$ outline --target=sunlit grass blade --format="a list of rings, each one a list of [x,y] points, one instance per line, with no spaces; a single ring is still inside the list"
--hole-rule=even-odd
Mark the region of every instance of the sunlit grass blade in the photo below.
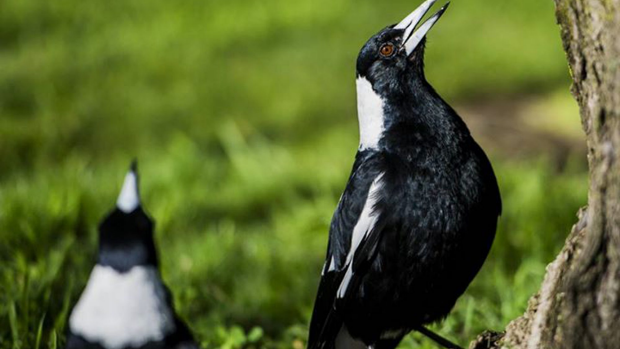
[[[56,330],[55,329],[51,331],[48,342],[48,349],[57,349],[58,343],[58,338]]]
[[[13,343],[12,348],[14,349],[18,349],[20,348],[20,344],[19,329],[17,316],[15,307],[15,303],[12,301],[10,301],[8,306],[9,316],[9,321]]]
[[[43,327],[46,315],[45,313],[44,313],[39,322],[39,324],[37,328],[37,331],[36,336],[34,349],[39,349],[40,347],[41,342],[43,333]]]

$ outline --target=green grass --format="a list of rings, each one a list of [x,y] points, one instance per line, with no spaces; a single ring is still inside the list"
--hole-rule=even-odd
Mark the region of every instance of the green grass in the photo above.
[[[129,160],[139,157],[145,207],[155,219],[164,277],[173,290],[177,307],[206,347],[302,347],[327,240],[329,220],[349,173],[357,141],[354,87],[354,64],[358,49],[370,35],[407,14],[418,2],[399,0],[388,5],[370,1],[189,1],[177,2],[134,0],[121,2],[5,0],[0,13],[0,239],[0,349],[58,348],[63,345],[67,315],[84,285],[95,258],[97,222],[113,205]],[[435,328],[464,344],[484,328],[500,329],[523,310],[542,277],[545,266],[558,251],[586,195],[586,170],[577,163],[558,173],[543,159],[515,162],[490,149],[498,173],[505,208],[491,258],[449,318]],[[457,1],[428,38],[427,74],[439,92],[452,102],[552,91],[567,84],[566,65],[554,20],[552,1],[531,0],[515,2]],[[403,343],[404,347],[434,347],[414,334]]]
[[[259,139],[233,141],[222,135],[224,154],[215,162],[216,155],[203,155],[189,139],[180,139],[165,153],[145,159],[141,164],[144,204],[156,221],[164,277],[172,287],[178,308],[207,346],[214,347],[232,341],[238,344],[246,340],[238,331],[261,327],[260,344],[289,347],[294,340],[303,341],[325,249],[328,224],[350,165],[349,153],[341,150],[333,151],[335,163],[325,167],[317,166],[321,159],[313,153],[315,148],[284,149]],[[2,347],[31,348],[41,332],[44,344],[50,342],[53,331],[62,339],[68,306],[75,301],[86,280],[95,256],[97,221],[113,204],[125,170],[124,162],[93,170],[79,160],[69,160],[52,174],[39,172],[6,180],[0,188],[1,206],[0,237],[3,241],[1,329]],[[582,170],[576,165],[559,175],[542,161],[537,163],[500,163],[497,168],[505,206],[493,252],[482,271],[446,322],[437,328],[464,343],[485,328],[500,329],[511,319],[520,314],[542,278],[545,266],[557,252],[572,223],[576,210],[585,200],[586,184]],[[322,140],[325,147],[337,146],[336,134]],[[405,348],[413,345],[415,336],[405,342]],[[293,152],[302,160],[293,161]]]

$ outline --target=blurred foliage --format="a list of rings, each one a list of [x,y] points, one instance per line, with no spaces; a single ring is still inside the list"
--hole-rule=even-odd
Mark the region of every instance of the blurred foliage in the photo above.
[[[180,2],[133,0],[118,2],[64,0],[49,2],[34,0],[3,0],[0,15],[0,146],[0,174],[41,166],[45,168],[73,155],[89,159],[91,163],[103,163],[112,158],[151,154],[170,142],[178,131],[208,147],[213,147],[216,132],[225,121],[236,120],[244,132],[256,127],[264,136],[284,144],[314,137],[322,131],[344,123],[354,129],[355,99],[353,86],[356,54],[367,38],[386,25],[398,21],[416,6],[416,2],[400,0],[389,5],[375,1],[330,0],[296,1],[278,0],[268,1],[230,0],[225,2],[188,0]],[[465,2],[454,1],[449,11],[429,37],[427,64],[429,79],[448,100],[501,93],[536,92],[556,86],[568,78],[550,1],[522,0],[518,2],[469,0]]]
[[[364,41],[376,31],[408,14],[418,3],[401,0],[387,3],[375,1],[182,1],[178,2],[131,0],[122,2],[5,0],[0,3],[0,243],[0,348],[55,348],[63,344],[67,315],[86,281],[95,258],[97,221],[111,208],[130,158],[139,157],[145,207],[155,219],[164,278],[174,293],[176,305],[206,347],[238,348],[242,347],[303,348],[313,299],[324,255],[329,221],[351,166],[357,142],[354,85],[355,58]],[[483,328],[500,329],[522,311],[571,226],[577,208],[585,203],[586,177],[583,165],[570,163],[559,173],[544,158],[515,162],[490,149],[504,198],[504,212],[491,258],[449,318],[435,327],[447,336],[464,343]],[[429,79],[449,101],[481,100],[499,95],[530,94],[566,87],[567,73],[550,1],[522,0],[518,2],[470,0],[456,1],[428,39],[427,70]],[[433,348],[432,344],[412,334],[402,346]],[[562,110],[568,101],[559,104],[554,97],[553,110]]]

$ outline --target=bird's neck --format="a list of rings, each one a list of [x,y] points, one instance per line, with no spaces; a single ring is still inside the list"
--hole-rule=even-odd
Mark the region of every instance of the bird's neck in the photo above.
[[[453,142],[458,140],[462,134],[468,134],[467,128],[462,121],[425,80],[422,75],[409,80],[410,85],[389,95],[381,95],[374,90],[371,83],[364,77],[360,77],[356,80],[357,88],[357,102],[360,139],[359,150],[379,150],[383,148],[389,148],[391,143],[396,140],[400,145],[404,141],[408,143],[412,138],[432,140],[434,142]]]
[[[113,237],[105,236],[107,237],[100,237],[100,242],[98,260],[98,264],[111,267],[120,272],[126,272],[136,266],[147,266],[158,267],[158,259],[152,239],[145,239],[129,237],[125,236],[122,241]]]

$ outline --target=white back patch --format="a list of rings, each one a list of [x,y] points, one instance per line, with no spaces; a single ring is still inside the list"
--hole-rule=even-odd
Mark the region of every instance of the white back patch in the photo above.
[[[358,220],[353,230],[353,232],[350,249],[346,259],[347,270],[338,290],[337,295],[338,299],[344,297],[350,280],[353,275],[352,264],[353,257],[362,240],[372,231],[380,213],[376,211],[375,212],[374,207],[377,201],[378,191],[382,189],[382,184],[381,180],[384,174],[381,174],[375,178],[370,188],[365,204]]]
[[[117,207],[122,211],[126,213],[130,213],[136,209],[140,204],[140,200],[138,190],[137,177],[135,172],[131,171],[126,175],[122,189],[120,194],[117,200]]]
[[[92,342],[96,342],[107,348],[112,349],[128,347],[138,347],[150,341],[156,341],[164,339],[165,335],[175,330],[174,314],[165,301],[166,294],[164,286],[155,267],[136,266],[126,273],[121,273],[110,267],[96,265],[92,272],[86,287],[70,317],[69,324],[72,332]]]
[[[384,120],[384,100],[374,91],[370,82],[365,77],[360,77],[356,80],[357,92],[357,98],[358,118],[360,133],[360,150],[371,149],[376,149],[380,139],[385,129]]]

